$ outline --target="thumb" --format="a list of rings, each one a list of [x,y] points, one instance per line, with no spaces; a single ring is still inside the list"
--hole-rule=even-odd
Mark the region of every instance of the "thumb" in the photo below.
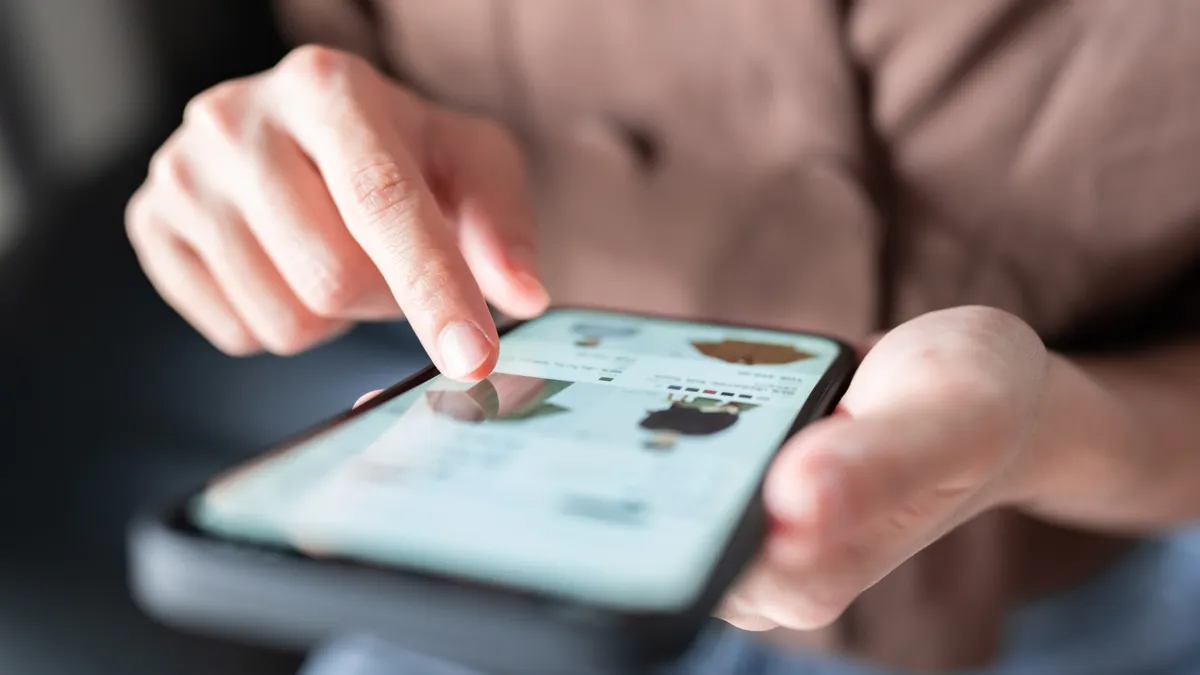
[[[968,450],[971,443],[960,431],[939,423],[937,418],[914,409],[911,414],[867,414],[861,417],[843,415],[823,421],[798,435],[781,453],[769,473],[764,488],[764,501],[773,518],[787,528],[803,534],[804,544],[832,543],[865,529],[886,523],[893,534],[917,534],[953,517],[958,508],[970,499],[981,484],[987,465]]]
[[[1035,400],[1042,367],[1027,329],[1007,326],[1006,320],[989,312],[962,310],[932,314],[905,324],[879,340],[866,356],[840,406],[842,414],[810,426],[788,442],[767,479],[765,497],[774,514],[784,522],[803,523],[831,534],[883,519],[919,520],[965,499],[1005,464]]]

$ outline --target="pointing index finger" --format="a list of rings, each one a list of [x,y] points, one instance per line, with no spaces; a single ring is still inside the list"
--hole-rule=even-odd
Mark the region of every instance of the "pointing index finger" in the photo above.
[[[349,232],[376,265],[421,342],[445,375],[460,379],[477,379],[491,372],[498,353],[498,336],[488,308],[410,148],[418,147],[418,138],[405,138],[401,131],[419,129],[424,111],[417,102],[408,110],[388,106],[387,82],[364,62],[333,51],[313,48],[291,69],[278,111],[281,118],[322,175]]]

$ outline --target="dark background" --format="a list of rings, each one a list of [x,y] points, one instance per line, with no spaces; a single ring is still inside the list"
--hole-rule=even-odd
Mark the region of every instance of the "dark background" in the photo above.
[[[264,675],[296,672],[301,657],[212,641],[162,628],[145,619],[130,602],[125,581],[123,528],[133,511],[179,494],[210,473],[354,401],[362,392],[392,383],[421,363],[414,339],[401,326],[361,329],[339,342],[298,358],[227,359],[203,342],[159,300],[141,274],[124,234],[124,203],[144,177],[150,154],[176,126],[187,99],[220,80],[269,68],[286,52],[264,0],[0,0],[0,169],[0,227],[17,234],[0,248],[0,546],[0,673],[28,675],[71,673]],[[118,116],[136,122],[117,131],[93,130],[94,142],[55,120],[70,112],[86,122],[91,104],[99,111],[133,101],[130,92],[138,92],[138,104]],[[110,17],[124,33],[108,40],[139,49],[106,65],[96,55],[103,42],[95,16]],[[46,95],[54,83],[46,63],[75,78],[74,99],[56,101]]]

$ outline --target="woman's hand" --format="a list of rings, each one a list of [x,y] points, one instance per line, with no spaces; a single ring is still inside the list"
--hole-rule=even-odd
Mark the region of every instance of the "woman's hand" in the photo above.
[[[1078,386],[1079,374],[1048,352],[1035,332],[1016,317],[990,308],[966,307],[925,314],[884,335],[867,353],[836,414],[807,427],[787,443],[769,472],[764,497],[772,525],[760,557],[730,594],[719,614],[740,628],[814,630],[833,623],[855,598],[925,547],[982,511],[1010,504],[1045,514],[1048,485],[1063,486],[1064,480],[1046,480],[1078,469],[1079,436],[1073,406],[1095,395],[1092,385]],[[378,392],[360,398],[360,405]]]
[[[995,309],[961,308],[932,313],[911,321],[883,336],[867,354],[835,416],[809,426],[790,441],[768,473],[764,498],[772,525],[761,556],[728,598],[720,614],[736,626],[756,631],[776,627],[811,631],[834,622],[857,596],[929,544],[985,509],[1026,500],[1043,448],[1037,440],[1056,436],[1045,426],[1057,422],[1038,415],[1053,362],[1036,333],[1019,320]]]
[[[196,98],[187,109],[184,123],[153,159],[148,180],[131,200],[127,214],[128,233],[144,269],[162,297],[213,343],[229,354],[296,353],[331,337],[355,321],[405,316],[440,370],[456,379],[476,379],[490,373],[497,355],[498,336],[484,297],[512,316],[529,317],[542,311],[549,302],[535,272],[534,234],[526,197],[521,156],[511,138],[497,125],[432,106],[397,86],[358,57],[321,47],[303,47],[269,72],[220,85]]]

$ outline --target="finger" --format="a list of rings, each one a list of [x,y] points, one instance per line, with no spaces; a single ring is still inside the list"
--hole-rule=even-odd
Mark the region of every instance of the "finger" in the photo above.
[[[400,316],[399,306],[376,267],[347,230],[317,170],[294,142],[279,127],[267,125],[251,159],[253,180],[235,180],[231,188],[241,196],[239,200],[251,230],[292,290],[308,310],[318,316],[337,319],[378,320]]]
[[[278,111],[308,156],[315,162],[349,231],[378,268],[423,345],[446,375],[462,380],[480,379],[492,370],[498,354],[498,337],[491,313],[412,155],[393,118],[397,111],[385,105],[381,93],[388,84],[366,64],[318,47],[299,51],[280,72],[289,103]]]
[[[741,590],[765,617],[795,628],[835,618],[857,595],[970,516],[996,503],[992,479],[1003,470],[1015,443],[1039,375],[1033,342],[987,311],[938,315],[914,322],[886,336],[869,353],[842,402],[845,414],[826,419],[804,430],[787,444],[770,470],[764,489],[764,501],[778,526],[767,539],[758,572]]]
[[[752,626],[782,626],[790,629],[810,631],[826,627],[836,621],[863,586],[857,584],[859,569],[855,560],[850,559],[838,560],[851,568],[832,565],[817,566],[793,564],[789,561],[781,564],[765,551],[763,557],[739,581],[728,601],[728,607],[743,622]]]
[[[937,503],[958,501],[984,485],[1006,465],[1029,405],[1027,392],[1037,392],[1037,362],[1027,356],[1021,341],[995,340],[999,320],[987,313],[929,315],[895,330],[878,342],[867,356],[841,402],[845,414],[829,418],[802,431],[788,443],[769,474],[764,496],[773,514],[786,522],[817,524],[819,529],[842,530],[897,513],[902,506],[913,510],[913,517],[926,510],[937,510]]]
[[[792,531],[797,545],[820,547],[884,519],[900,530],[919,529],[947,515],[949,511],[970,497],[981,481],[975,468],[981,464],[967,445],[970,435],[955,433],[954,426],[936,412],[916,408],[903,415],[841,416],[826,419],[806,430],[789,442],[770,470],[764,488],[764,499],[770,514]]]
[[[353,407],[357,408],[366,403],[372,399],[383,391],[382,389],[378,389],[367,393],[360,397],[355,403]]]
[[[798,547],[784,535],[771,536],[764,547],[760,562],[736,589],[742,609],[792,629],[813,630],[828,625],[840,617],[857,597],[894,571],[915,554],[947,535],[969,534],[969,530],[952,533],[941,528],[896,534],[886,522],[858,532],[846,540],[826,546],[819,551]],[[985,547],[976,547],[983,558],[996,553]]]
[[[760,632],[777,628],[778,624],[761,615],[759,608],[747,601],[747,597],[738,584],[725,598],[714,613],[716,617],[740,629],[755,632]]]
[[[227,297],[243,323],[266,349],[278,355],[296,354],[336,335],[348,328],[348,322],[319,317],[308,311],[292,291],[241,217],[229,210],[213,215],[192,201],[178,200],[172,207],[172,226],[177,235],[195,250]]]
[[[140,207],[131,203],[128,232],[139,262],[154,288],[166,302],[211,343],[226,354],[237,356],[245,356],[262,351],[262,346],[240,319],[236,311],[200,260],[188,246],[176,237],[157,215],[136,212]],[[145,198],[138,194],[133,201],[138,202]]]
[[[449,216],[456,225],[461,250],[486,296],[503,312],[516,318],[529,318],[543,312],[549,304],[549,297],[538,275],[536,241],[522,158],[516,145],[500,127],[480,119],[447,111],[433,111],[426,129],[427,164],[435,190],[450,210]]]
[[[749,632],[765,632],[779,627],[779,624],[764,617],[751,614],[734,614],[728,615],[718,614],[717,617],[734,627]]]
[[[779,526],[770,534],[763,550],[763,563],[744,591],[765,616],[789,627],[811,629],[835,619],[857,595],[981,508],[981,491],[988,462],[968,444],[980,442],[971,430],[978,425],[963,420],[978,420],[968,396],[935,405],[933,401],[912,404],[909,408],[886,406],[882,400],[867,406],[855,395],[846,402],[852,413],[823,420],[791,440],[770,470],[764,488],[764,502]]]

